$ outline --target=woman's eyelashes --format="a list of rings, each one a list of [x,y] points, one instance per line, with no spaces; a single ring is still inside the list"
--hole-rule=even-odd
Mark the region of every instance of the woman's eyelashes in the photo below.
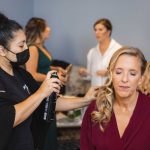
[[[121,70],[115,70],[115,74],[118,75],[123,74],[125,72]],[[136,74],[136,71],[130,71],[126,74],[128,74],[132,76],[136,76],[137,72]]]
[[[119,75],[120,74],[123,72],[121,69],[115,69],[115,74]]]
[[[122,73],[121,71],[116,71],[115,73],[118,75]]]
[[[131,71],[130,74],[132,76],[136,76],[137,73],[135,71]]]

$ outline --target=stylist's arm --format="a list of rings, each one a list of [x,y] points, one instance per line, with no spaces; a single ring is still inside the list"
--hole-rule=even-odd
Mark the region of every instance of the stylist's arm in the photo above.
[[[59,93],[60,88],[60,84],[61,84],[60,80],[56,78],[50,78],[51,74],[55,71],[51,71],[49,72],[48,73],[46,79],[45,79],[38,90],[32,95],[26,99],[22,102],[18,104],[14,105],[16,113],[15,117],[14,126],[13,124],[14,128],[16,126],[28,118],[33,112],[40,104],[44,99],[45,98],[50,95],[53,91],[57,93]]]

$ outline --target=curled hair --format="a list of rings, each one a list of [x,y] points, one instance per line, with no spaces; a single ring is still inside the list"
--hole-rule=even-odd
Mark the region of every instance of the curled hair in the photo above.
[[[37,38],[40,38],[41,40],[42,36],[41,35],[44,30],[45,30],[46,26],[46,22],[45,20],[41,18],[34,17],[30,19],[27,23],[25,27],[25,32],[27,39],[27,45],[30,45],[35,44]]]
[[[4,14],[0,13],[0,45],[5,46],[3,47],[8,48],[9,44],[9,43],[14,37],[14,33],[19,30],[23,30],[22,26],[14,20],[11,20],[7,18]]]
[[[141,67],[141,74],[142,76],[146,68],[146,64],[147,62],[143,54],[139,49],[132,47],[123,47],[114,53],[110,61],[108,68],[108,80],[107,78],[105,85],[100,88],[99,93],[97,97],[96,106],[97,106],[97,110],[96,110],[91,113],[92,121],[96,123],[99,123],[101,131],[104,131],[106,126],[109,122],[110,121],[113,107],[113,105],[115,98],[115,94],[113,89],[112,80],[112,73],[115,67],[116,63],[118,59],[121,55],[127,55],[136,57],[139,59]]]
[[[146,69],[144,73],[142,82],[139,87],[139,90],[143,93],[147,95],[150,95],[150,62],[147,62]]]
[[[108,31],[109,29],[110,33],[110,35],[111,37],[112,29],[113,28],[110,20],[105,18],[101,18],[103,19],[99,19],[94,23],[93,27],[95,31],[95,27],[97,24],[101,24],[105,26]]]

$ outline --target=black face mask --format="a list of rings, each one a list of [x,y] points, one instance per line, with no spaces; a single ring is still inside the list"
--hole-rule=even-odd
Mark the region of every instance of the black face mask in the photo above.
[[[16,66],[23,65],[28,61],[30,55],[29,54],[29,49],[25,49],[25,50],[19,53],[15,53],[7,49],[9,51],[16,55],[17,61],[16,62],[12,62],[11,60],[11,64]]]

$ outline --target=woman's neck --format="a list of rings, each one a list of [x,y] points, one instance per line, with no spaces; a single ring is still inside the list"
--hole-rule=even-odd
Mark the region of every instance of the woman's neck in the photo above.
[[[0,68],[2,69],[9,74],[13,76],[14,75],[13,70],[13,69],[12,65],[11,65],[9,60],[4,57],[1,57],[0,55]]]
[[[43,43],[33,43],[37,46],[40,47],[44,47]]]
[[[114,104],[114,107],[121,108],[122,111],[131,110],[133,110],[135,108],[137,101],[139,92],[138,94],[138,91],[136,91],[132,96],[125,98],[121,98],[117,96],[116,97]]]
[[[51,60],[52,60],[52,56],[51,56],[50,52],[47,52],[49,51],[45,48],[44,43],[44,41],[40,43],[37,42],[40,40],[37,40],[34,44],[39,48],[40,48],[43,53]]]
[[[38,38],[35,42],[34,44],[38,46],[39,47],[43,47],[44,45],[44,41],[42,41],[42,40]]]
[[[106,51],[108,48],[110,44],[111,40],[112,39],[108,38],[100,42],[99,43],[99,47],[100,51],[102,54],[103,55]]]

